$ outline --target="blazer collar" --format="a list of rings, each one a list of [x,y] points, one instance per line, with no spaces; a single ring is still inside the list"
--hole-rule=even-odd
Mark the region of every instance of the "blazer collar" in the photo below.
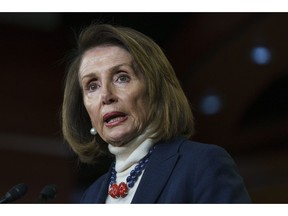
[[[173,169],[177,161],[179,156],[178,151],[180,145],[183,141],[183,139],[175,139],[177,140],[162,142],[158,143],[151,156],[150,157],[149,162],[146,167],[140,183],[132,200],[132,203],[153,203],[157,202],[157,200],[162,190],[166,184]]]
[[[110,180],[110,174],[112,169],[112,165],[111,165],[108,172],[106,174],[103,181],[98,194],[96,200],[95,198],[95,203],[104,203],[106,202],[107,194],[108,196],[108,191]]]

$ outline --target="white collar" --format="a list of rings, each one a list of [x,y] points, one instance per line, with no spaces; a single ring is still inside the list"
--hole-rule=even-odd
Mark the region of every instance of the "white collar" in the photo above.
[[[113,154],[115,155],[116,161],[115,169],[117,173],[123,172],[124,171],[128,169],[133,165],[135,164],[148,153],[149,149],[152,147],[154,143],[152,139],[147,138],[149,132],[145,132],[128,143],[123,146],[117,147],[119,146],[114,146],[110,144],[108,146],[109,151]]]

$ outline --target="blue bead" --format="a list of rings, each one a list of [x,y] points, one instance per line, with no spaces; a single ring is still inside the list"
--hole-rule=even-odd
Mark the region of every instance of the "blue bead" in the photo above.
[[[135,182],[131,182],[130,184],[129,182],[127,186],[130,188],[132,188],[134,186]]]
[[[140,170],[140,168],[139,164],[135,166],[134,170],[136,171]]]
[[[133,175],[135,175],[135,170],[133,169],[130,173],[131,177]]]
[[[138,177],[141,173],[141,171],[137,171],[135,177]]]
[[[126,178],[126,182],[131,182],[132,180],[131,176],[130,175]]]

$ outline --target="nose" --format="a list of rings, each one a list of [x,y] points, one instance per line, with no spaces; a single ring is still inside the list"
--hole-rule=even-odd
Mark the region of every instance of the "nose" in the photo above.
[[[105,105],[115,103],[117,100],[117,98],[113,90],[109,85],[105,85],[105,87],[103,84],[102,89],[101,96],[102,104],[107,104]]]

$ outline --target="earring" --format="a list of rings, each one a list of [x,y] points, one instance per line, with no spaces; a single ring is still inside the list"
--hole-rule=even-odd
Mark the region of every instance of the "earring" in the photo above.
[[[90,129],[90,134],[95,136],[97,133],[96,129],[94,127]]]

